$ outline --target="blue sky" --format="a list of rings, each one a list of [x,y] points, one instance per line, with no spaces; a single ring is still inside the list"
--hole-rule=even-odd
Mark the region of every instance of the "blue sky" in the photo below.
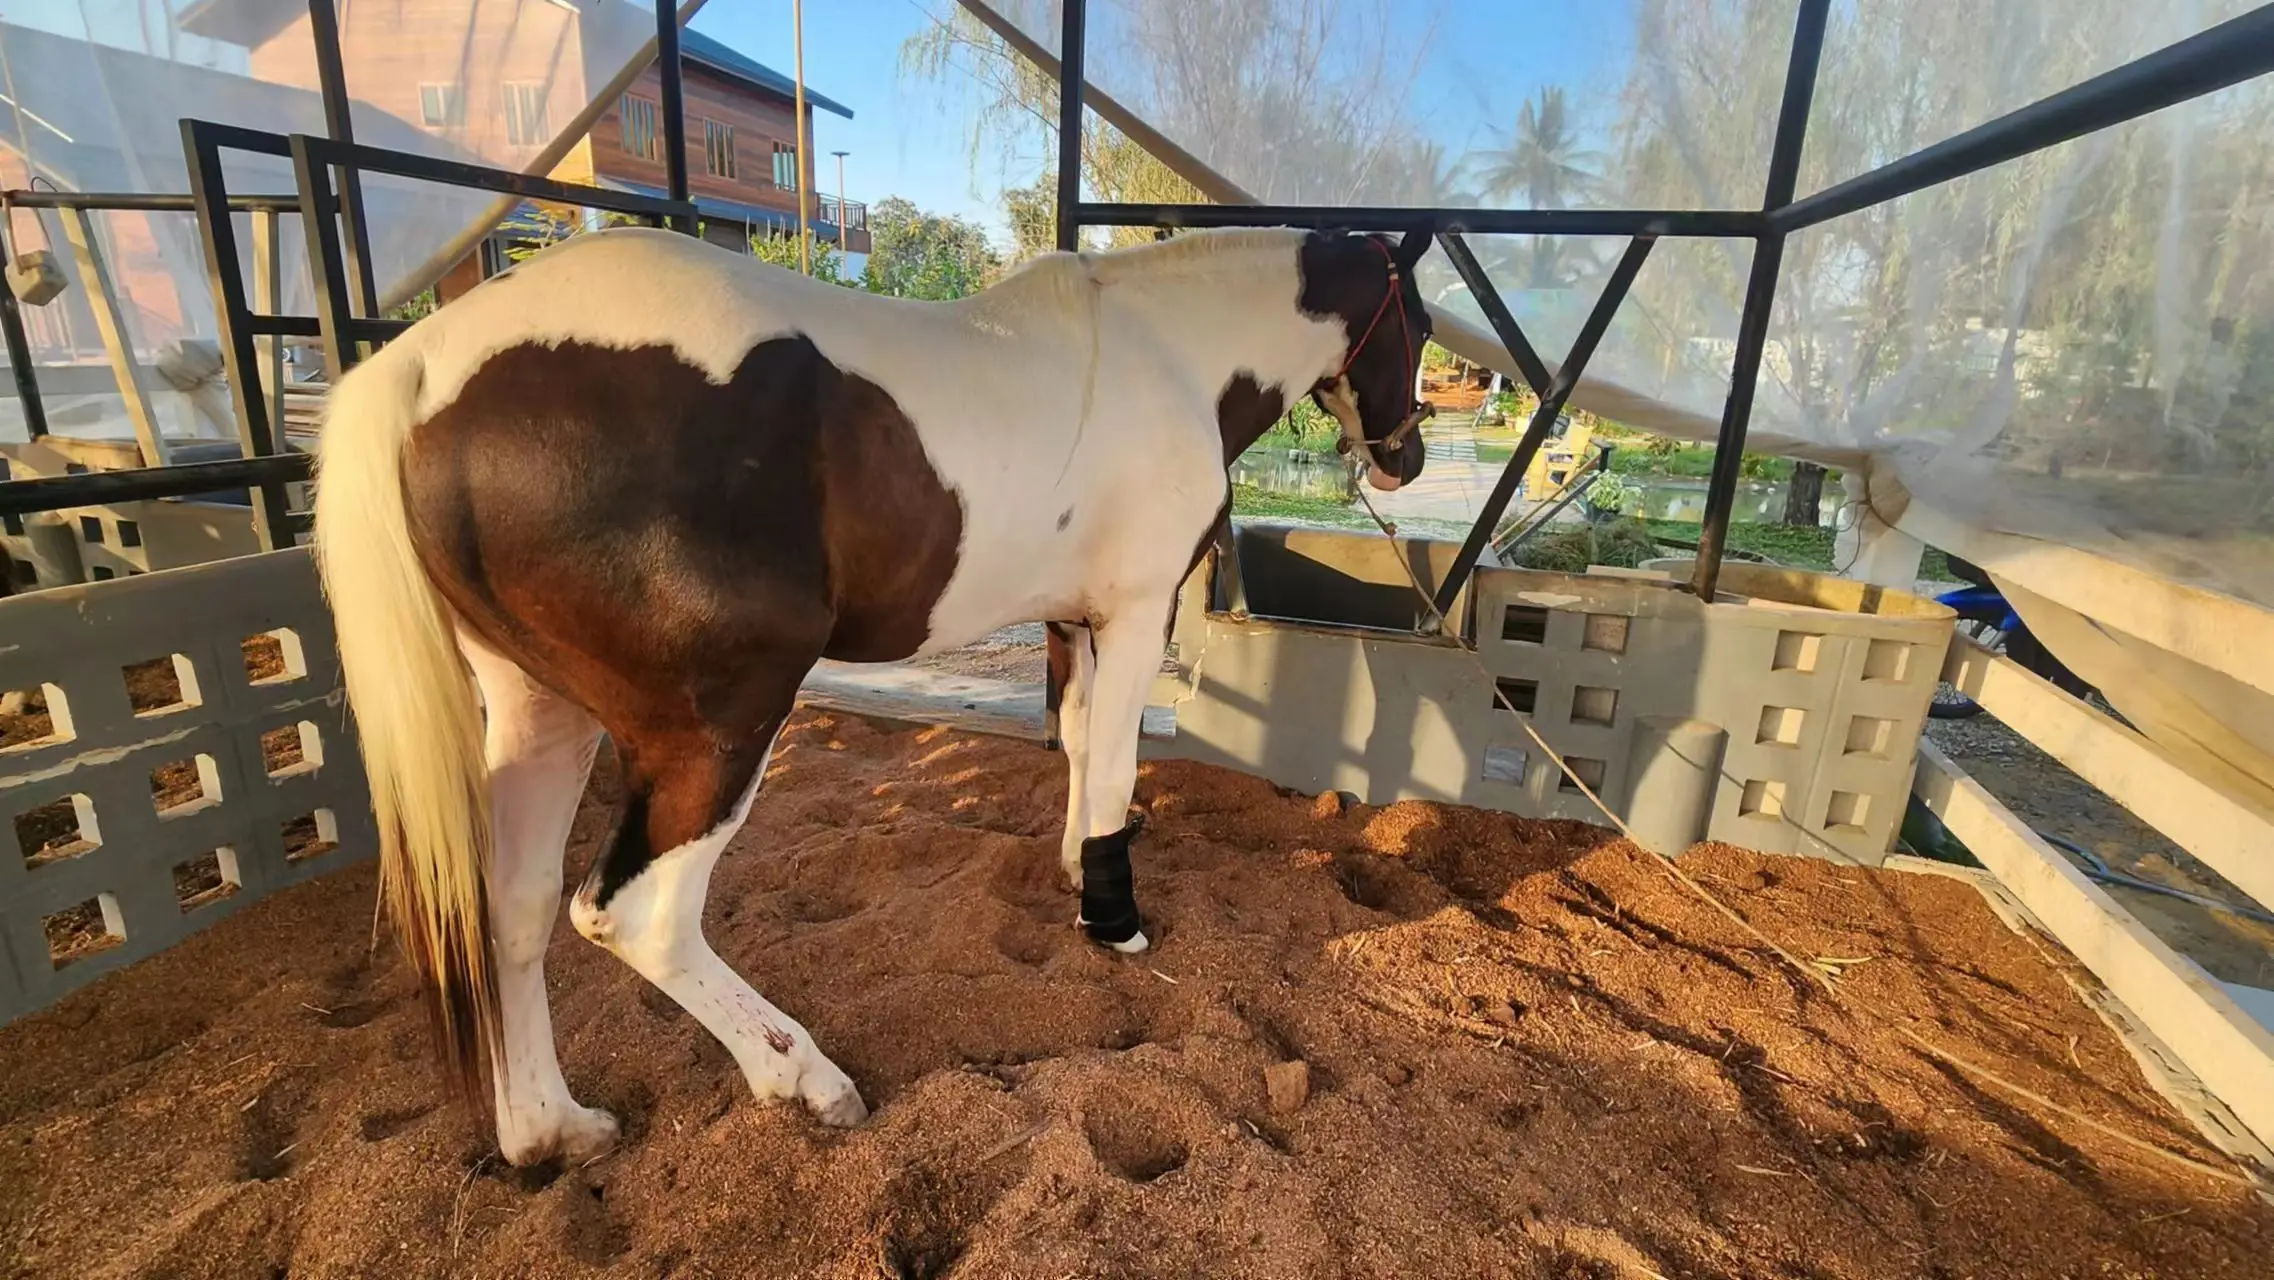
[[[805,0],[805,52],[808,83],[856,111],[852,121],[820,112],[816,125],[817,168],[825,190],[836,186],[835,150],[847,150],[846,195],[872,202],[889,195],[905,196],[927,210],[968,217],[1002,236],[1001,189],[1033,180],[1040,167],[1031,164],[1006,173],[996,146],[971,151],[969,93],[901,76],[898,53],[903,42],[951,11],[955,0]],[[1489,145],[1513,122],[1519,104],[1543,84],[1560,83],[1580,91],[1592,84],[1617,83],[1631,50],[1634,0],[1348,0],[1354,13],[1382,5],[1394,27],[1410,39],[1428,33],[1408,108],[1420,126],[1456,154]],[[74,36],[94,27],[96,38],[137,48],[154,23],[162,33],[165,7],[184,8],[190,0],[28,0],[5,18]],[[791,0],[711,0],[692,25],[787,74],[795,66]],[[191,38],[183,41],[182,57],[228,68],[242,63],[242,51]],[[1579,91],[1572,96],[1583,128],[1604,122],[1610,112]],[[1092,0],[1107,7],[1140,4],[1147,0]]]
[[[899,46],[951,9],[954,0],[806,0],[805,53],[807,82],[857,112],[853,121],[819,113],[815,140],[824,188],[835,187],[833,150],[847,149],[846,188],[851,199],[871,201],[898,194],[929,210],[965,216],[1002,234],[998,198],[1002,188],[1032,180],[1033,171],[1003,173],[993,146],[972,157],[966,97],[900,75]],[[1578,88],[1624,66],[1631,47],[1631,0],[1384,0],[1395,22],[1425,22],[1430,13],[1441,15],[1426,48],[1411,107],[1424,128],[1457,152],[1492,144],[1488,124],[1507,129],[1523,99],[1544,84],[1559,83]],[[794,66],[792,0],[711,0],[691,25],[786,73]]]

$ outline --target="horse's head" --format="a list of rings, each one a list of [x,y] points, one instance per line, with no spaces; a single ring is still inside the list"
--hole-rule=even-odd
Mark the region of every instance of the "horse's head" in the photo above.
[[[1422,350],[1431,333],[1431,321],[1412,271],[1432,242],[1431,232],[1415,230],[1395,242],[1384,236],[1323,232],[1312,235],[1301,250],[1301,308],[1312,315],[1340,317],[1347,334],[1347,346],[1311,389],[1314,400],[1344,426],[1344,448],[1364,448],[1370,484],[1391,491],[1419,476],[1426,456],[1418,425],[1428,410],[1414,397]]]

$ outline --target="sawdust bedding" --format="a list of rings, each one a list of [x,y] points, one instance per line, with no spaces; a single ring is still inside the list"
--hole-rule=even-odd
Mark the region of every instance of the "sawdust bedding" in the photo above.
[[[440,1099],[421,1010],[390,945],[372,946],[372,870],[356,867],[279,895],[0,1034],[0,1272],[12,1276],[773,1276],[957,1278],[1466,1276],[1703,1277],[2267,1276],[2274,1211],[2244,1190],[2143,1154],[1923,1052],[1908,1030],[2062,1106],[2176,1153],[2219,1160],[2142,1080],[2125,1048],[2071,992],[2065,956],[2003,926],[1965,883],[1701,847],[1683,865],[1797,956],[1846,962],[1835,1002],[1606,831],[1420,803],[1350,808],[1200,765],[1147,765],[1137,883],[1160,945],[1129,960],[1084,945],[1054,879],[1064,766],[1035,746],[806,712],[788,729],[752,820],[718,870],[706,922],[718,950],[813,1031],[876,1108],[865,1128],[828,1132],[795,1108],[752,1103],[728,1055],[671,1003],[561,924],[550,967],[558,1038],[571,1087],[626,1121],[621,1149],[584,1168],[507,1169],[478,1118]],[[613,796],[601,781],[580,814],[570,854],[571,882],[607,831]]]

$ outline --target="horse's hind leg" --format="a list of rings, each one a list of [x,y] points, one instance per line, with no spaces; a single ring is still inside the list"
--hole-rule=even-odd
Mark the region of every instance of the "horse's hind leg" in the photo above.
[[[571,919],[583,935],[611,951],[687,1010],[730,1051],[758,1098],[799,1098],[825,1123],[848,1127],[866,1118],[866,1108],[849,1078],[822,1053],[804,1028],[761,997],[713,951],[702,933],[701,917],[712,867],[747,817],[780,727],[788,714],[798,677],[792,674],[773,707],[732,729],[708,724],[661,730],[648,725],[616,735],[626,767],[626,804],[619,831],[609,849],[598,859],[571,904]]]
[[[509,1162],[524,1166],[557,1154],[573,1160],[587,1159],[612,1147],[619,1128],[611,1115],[576,1104],[560,1071],[550,1017],[542,958],[558,918],[565,842],[597,747],[600,727],[584,709],[534,684],[517,666],[466,637],[461,644],[481,688],[486,714],[486,753],[491,786],[494,851],[487,886],[501,1015],[500,1053],[491,1065],[500,1147]]]
[[[1083,886],[1081,852],[1088,831],[1087,782],[1090,734],[1088,725],[1095,660],[1091,629],[1084,624],[1048,623],[1054,662],[1063,661],[1063,670],[1053,667],[1052,684],[1062,692],[1058,735],[1069,765],[1068,805],[1062,838],[1061,861],[1063,875],[1070,888],[1079,891]]]

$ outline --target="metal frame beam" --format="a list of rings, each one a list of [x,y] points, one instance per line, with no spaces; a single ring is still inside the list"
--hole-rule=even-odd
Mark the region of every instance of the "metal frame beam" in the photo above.
[[[1636,237],[1629,244],[1584,323],[1570,351],[1547,386],[1538,392],[1539,402],[1526,431],[1495,484],[1468,535],[1436,590],[1433,605],[1437,618],[1446,619],[1460,591],[1469,578],[1522,479],[1554,425],[1655,243],[1650,237]],[[1494,289],[1479,268],[1479,278],[1489,293]]]
[[[680,30],[677,5],[666,0],[656,0],[657,45],[667,197],[675,202],[689,199],[687,147],[684,114],[683,71]],[[802,164],[802,133],[800,152]]]
[[[1770,212],[1767,218],[1774,233],[1782,235],[1877,205],[2249,80],[2274,70],[2274,3],[2256,9],[1968,131]]]
[[[209,288],[214,302],[220,348],[245,462],[280,454],[282,423],[271,420],[261,387],[253,317],[248,304],[221,153],[225,148],[282,158],[291,154],[283,138],[247,129],[184,118],[181,125],[192,199],[196,206]],[[293,546],[293,527],[284,480],[260,483],[253,501],[254,531],[264,551]]]
[[[192,496],[245,487],[265,488],[310,478],[313,460],[306,454],[290,453],[260,457],[37,478],[0,483],[0,515],[22,515],[80,506]]]
[[[1494,234],[1744,238],[1766,233],[1766,218],[1757,211],[1494,209],[1427,207],[1085,203],[1074,206],[1081,225],[1163,227],[1186,229],[1260,226],[1392,232],[1432,229],[1442,232]]]
[[[0,193],[0,203],[17,208],[77,210],[100,212],[151,212],[196,213],[199,207],[191,194],[87,192],[28,189],[14,189]],[[240,213],[277,212],[298,212],[297,195],[237,195],[230,198],[228,204],[231,211]]]
[[[1784,234],[1772,231],[1757,241],[1734,350],[1730,388],[1717,440],[1690,589],[1703,601],[1714,601],[1742,462],[1743,453],[1783,256]],[[1771,215],[1792,203],[1827,25],[1830,0],[1801,0],[1765,187],[1764,211]]]
[[[335,0],[307,0],[328,137],[337,142],[350,143],[354,141],[350,93],[347,85]],[[354,168],[343,165],[335,174],[347,235],[347,261],[354,278],[359,315],[376,316],[379,308],[368,234],[368,222],[360,177]]]
[[[1084,225],[1108,225],[1089,216],[1093,209],[1081,204],[1081,137],[1084,118],[1083,86],[1086,67],[1086,0],[1062,0],[1061,49],[1056,208],[1057,248],[1062,251],[1078,251],[1080,228]],[[1153,221],[1142,225],[1172,225]]]

